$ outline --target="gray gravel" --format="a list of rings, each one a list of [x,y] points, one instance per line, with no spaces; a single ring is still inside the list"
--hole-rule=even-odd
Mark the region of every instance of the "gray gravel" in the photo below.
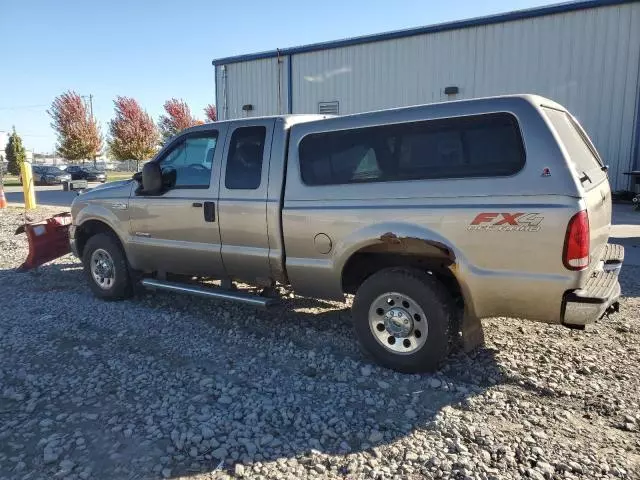
[[[559,327],[503,318],[484,321],[487,346],[471,356],[459,354],[434,375],[401,375],[367,362],[360,354],[351,331],[349,311],[342,304],[292,297],[271,313],[235,305],[167,294],[146,294],[126,302],[104,303],[92,297],[75,258],[68,255],[31,273],[14,272],[27,253],[25,236],[12,236],[21,219],[18,209],[0,210],[0,478],[350,478],[454,478],[465,479],[640,478],[640,268],[623,267],[622,275],[624,297],[619,315],[578,332]],[[37,215],[57,213],[43,208]]]

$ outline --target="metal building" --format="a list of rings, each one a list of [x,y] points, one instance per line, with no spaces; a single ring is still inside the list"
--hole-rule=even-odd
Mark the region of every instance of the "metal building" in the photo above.
[[[609,167],[613,189],[629,188],[629,179],[623,172],[640,168],[640,0],[587,0],[393,32],[214,60],[218,114],[220,119],[287,113],[332,113],[347,114],[400,106],[513,93],[534,93],[548,97],[566,106],[583,124]]]

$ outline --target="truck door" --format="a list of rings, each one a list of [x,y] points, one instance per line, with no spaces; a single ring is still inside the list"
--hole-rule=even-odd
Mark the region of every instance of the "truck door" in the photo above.
[[[229,277],[251,281],[271,278],[266,210],[267,204],[267,189],[274,124],[274,119],[257,120],[249,122],[245,121],[232,123],[228,132],[221,178],[218,207],[220,232],[222,247],[222,259]]]
[[[225,125],[190,132],[176,138],[157,159],[164,175],[175,175],[175,186],[158,196],[134,196],[130,203],[131,213],[130,230],[131,236],[129,259],[135,267],[144,270],[211,276],[221,278],[225,276],[221,255],[221,243],[216,209],[225,130]]]

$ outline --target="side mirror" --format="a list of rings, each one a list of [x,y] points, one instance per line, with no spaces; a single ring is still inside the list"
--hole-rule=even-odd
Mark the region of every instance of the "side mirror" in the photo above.
[[[176,184],[177,178],[177,174],[176,170],[172,167],[167,167],[162,171],[163,189],[165,190],[169,190],[174,188]]]
[[[142,189],[144,194],[149,195],[158,195],[162,190],[163,184],[162,173],[159,165],[154,162],[148,162],[143,166],[142,173]]]

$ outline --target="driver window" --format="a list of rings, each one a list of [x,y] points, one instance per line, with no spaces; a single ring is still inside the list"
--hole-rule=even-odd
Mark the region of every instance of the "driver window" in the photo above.
[[[161,160],[160,165],[163,175],[168,177],[175,176],[175,181],[171,181],[175,188],[209,188],[214,154],[217,141],[217,132],[206,132],[206,134],[187,137],[184,141],[177,145]]]

